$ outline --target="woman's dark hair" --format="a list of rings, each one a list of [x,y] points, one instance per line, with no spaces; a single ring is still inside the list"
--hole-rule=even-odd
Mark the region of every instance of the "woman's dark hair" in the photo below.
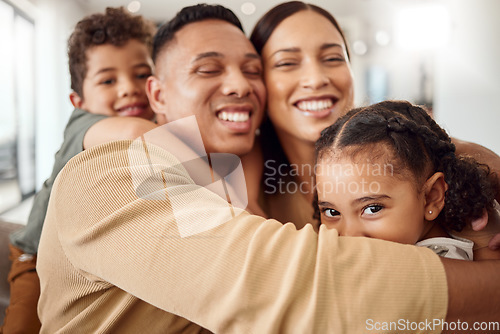
[[[309,10],[313,11],[323,16],[330,21],[340,34],[346,47],[346,51],[349,59],[350,57],[347,43],[343,32],[336,20],[329,12],[315,5],[306,3],[299,1],[290,1],[278,5],[269,10],[256,24],[251,34],[250,39],[256,50],[260,55],[264,46],[267,42],[269,38],[276,28],[283,20],[300,11]]]
[[[497,187],[487,165],[480,164],[470,157],[455,156],[455,147],[446,133],[428,114],[424,109],[405,101],[386,101],[377,104],[352,110],[323,131],[316,145],[316,162],[320,161],[325,154],[338,152],[347,153],[353,157],[359,152],[377,154],[377,150],[373,150],[373,144],[390,149],[393,153],[391,162],[397,175],[409,170],[419,186],[423,185],[425,181],[436,172],[443,172],[448,187],[445,198],[445,205],[438,218],[438,222],[447,230],[461,231],[466,224],[482,216],[484,209],[492,210]]]
[[[308,10],[313,11],[323,16],[332,23],[332,24],[339,32],[346,48],[346,52],[349,60],[350,59],[349,48],[343,32],[335,18],[327,11],[315,5],[306,3],[299,1],[290,1],[278,5],[269,10],[256,24],[251,34],[250,39],[256,50],[260,55],[264,46],[278,25],[287,18],[298,12]],[[282,148],[273,125],[267,116],[260,127],[260,140],[263,151],[263,156],[266,163],[264,167],[264,175],[272,175],[277,169],[286,170],[289,163]],[[279,174],[276,179],[267,179],[262,185],[267,193],[272,193],[276,189],[275,185],[281,181],[281,177]]]
[[[155,25],[151,22],[138,15],[132,15],[122,7],[116,8],[107,7],[104,14],[99,13],[88,16],[78,22],[68,41],[68,48],[69,68],[71,79],[71,87],[79,96],[83,98],[83,82],[87,72],[87,51],[95,46],[109,44],[115,46],[121,46],[133,39],[145,44],[149,51],[152,52],[153,36],[156,29]]]

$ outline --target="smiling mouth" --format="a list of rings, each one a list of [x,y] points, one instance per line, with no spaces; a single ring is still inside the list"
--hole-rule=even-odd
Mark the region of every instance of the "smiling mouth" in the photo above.
[[[117,111],[120,115],[121,116],[141,116],[146,110],[148,106],[148,104],[142,103],[136,103],[134,104],[128,105],[123,107],[119,109],[117,109]]]
[[[218,119],[225,121],[239,123],[247,122],[249,120],[250,116],[250,112],[230,112],[222,111],[217,114]]]
[[[338,100],[336,100],[332,98],[323,98],[325,99],[306,100],[302,100],[296,103],[295,105],[300,111],[307,112],[319,112],[326,111],[332,108],[337,101]]]

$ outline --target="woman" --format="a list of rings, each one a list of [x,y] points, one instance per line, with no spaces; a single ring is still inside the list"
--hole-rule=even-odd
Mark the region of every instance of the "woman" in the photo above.
[[[318,221],[312,219],[313,211],[312,204],[314,179],[314,143],[319,137],[321,131],[353,107],[354,88],[348,48],[344,34],[333,16],[320,7],[298,1],[292,1],[278,5],[267,12],[257,23],[250,38],[257,51],[262,57],[264,68],[264,79],[268,92],[268,117],[263,123],[261,139],[265,162],[263,175],[264,193],[263,208],[269,216],[280,221],[293,221],[298,228],[310,222],[317,227]],[[480,150],[482,155],[481,161],[491,166],[495,172],[500,165],[498,156],[477,145],[454,140],[459,154],[465,152],[473,154]],[[465,231],[467,237],[473,239],[481,247],[486,247],[492,233],[487,236],[471,236],[469,231]],[[480,220],[479,227],[484,227],[484,220]]]

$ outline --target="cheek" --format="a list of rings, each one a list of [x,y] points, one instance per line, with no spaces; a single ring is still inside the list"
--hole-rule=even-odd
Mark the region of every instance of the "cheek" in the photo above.
[[[257,80],[253,85],[255,94],[257,97],[260,103],[260,105],[261,107],[265,105],[267,96],[267,91],[263,81],[261,80]]]
[[[270,114],[279,113],[283,106],[283,105],[287,104],[291,89],[290,88],[290,84],[287,84],[287,80],[276,76],[271,76],[266,78],[267,96],[268,106],[268,110]]]
[[[352,105],[352,103],[354,93],[354,82],[352,74],[350,67],[347,66],[340,68],[336,71],[332,72],[330,75],[331,80],[337,88],[343,92],[345,98],[350,100]]]

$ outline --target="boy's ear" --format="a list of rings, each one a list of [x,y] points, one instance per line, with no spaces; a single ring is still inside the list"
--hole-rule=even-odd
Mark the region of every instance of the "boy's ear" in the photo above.
[[[439,214],[444,207],[445,203],[445,194],[448,188],[448,186],[444,178],[444,174],[441,172],[436,172],[429,178],[424,185],[425,205],[425,209],[424,216],[426,220],[431,221],[437,218]]]
[[[82,104],[83,104],[83,100],[77,93],[73,91],[69,96],[70,100],[72,104],[75,108],[81,108]]]

